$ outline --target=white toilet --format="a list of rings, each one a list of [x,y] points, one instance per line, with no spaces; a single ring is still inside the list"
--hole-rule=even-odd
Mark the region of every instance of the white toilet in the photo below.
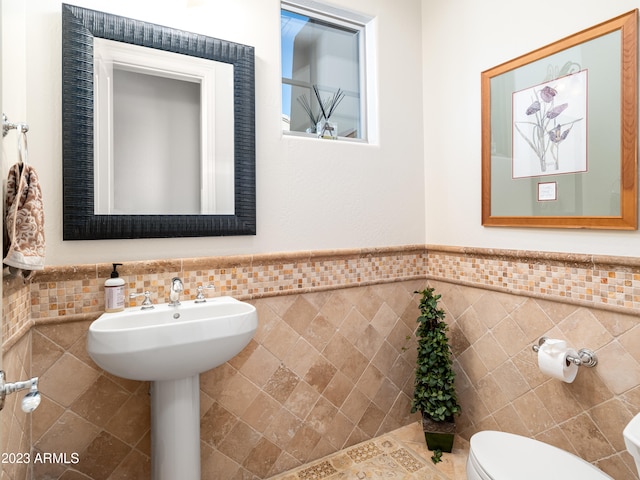
[[[640,476],[640,413],[633,418],[625,428],[623,432],[624,441],[628,451],[634,459],[639,474]]]
[[[613,480],[612,478],[588,462],[564,450],[536,440],[504,432],[490,431],[481,431],[471,437],[469,455],[467,463],[467,480],[538,480],[542,477],[546,480],[566,480],[572,478],[583,480]],[[625,428],[623,434],[627,449],[634,459],[640,474],[640,414],[637,414]]]

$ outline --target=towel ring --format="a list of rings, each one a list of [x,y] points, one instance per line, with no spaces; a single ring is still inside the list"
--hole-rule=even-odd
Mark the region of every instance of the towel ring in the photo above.
[[[18,136],[17,143],[18,141],[18,152],[19,162],[23,165],[28,165],[28,148],[26,131],[21,131]]]

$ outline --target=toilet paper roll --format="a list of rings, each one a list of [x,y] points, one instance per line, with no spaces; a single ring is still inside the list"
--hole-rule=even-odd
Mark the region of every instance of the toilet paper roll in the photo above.
[[[573,382],[577,374],[579,366],[575,364],[566,358],[570,355],[579,359],[579,356],[575,350],[566,348],[566,343],[562,341],[551,342],[548,340],[538,349],[538,366],[542,372],[552,377],[563,381],[567,383]]]

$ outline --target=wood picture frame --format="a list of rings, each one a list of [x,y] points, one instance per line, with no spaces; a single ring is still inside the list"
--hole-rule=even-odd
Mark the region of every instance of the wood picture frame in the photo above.
[[[482,113],[482,225],[490,226],[614,229],[637,230],[637,134],[638,124],[637,73],[638,13],[636,9],[485,71],[481,75]],[[538,186],[542,183],[555,184],[555,197],[538,202]]]

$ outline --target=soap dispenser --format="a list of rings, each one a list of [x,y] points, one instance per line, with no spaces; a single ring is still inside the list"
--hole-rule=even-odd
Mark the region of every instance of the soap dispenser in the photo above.
[[[122,311],[124,310],[125,296],[125,281],[118,276],[117,267],[123,265],[119,263],[113,263],[113,270],[111,273],[110,278],[105,281],[105,312],[109,313]]]

